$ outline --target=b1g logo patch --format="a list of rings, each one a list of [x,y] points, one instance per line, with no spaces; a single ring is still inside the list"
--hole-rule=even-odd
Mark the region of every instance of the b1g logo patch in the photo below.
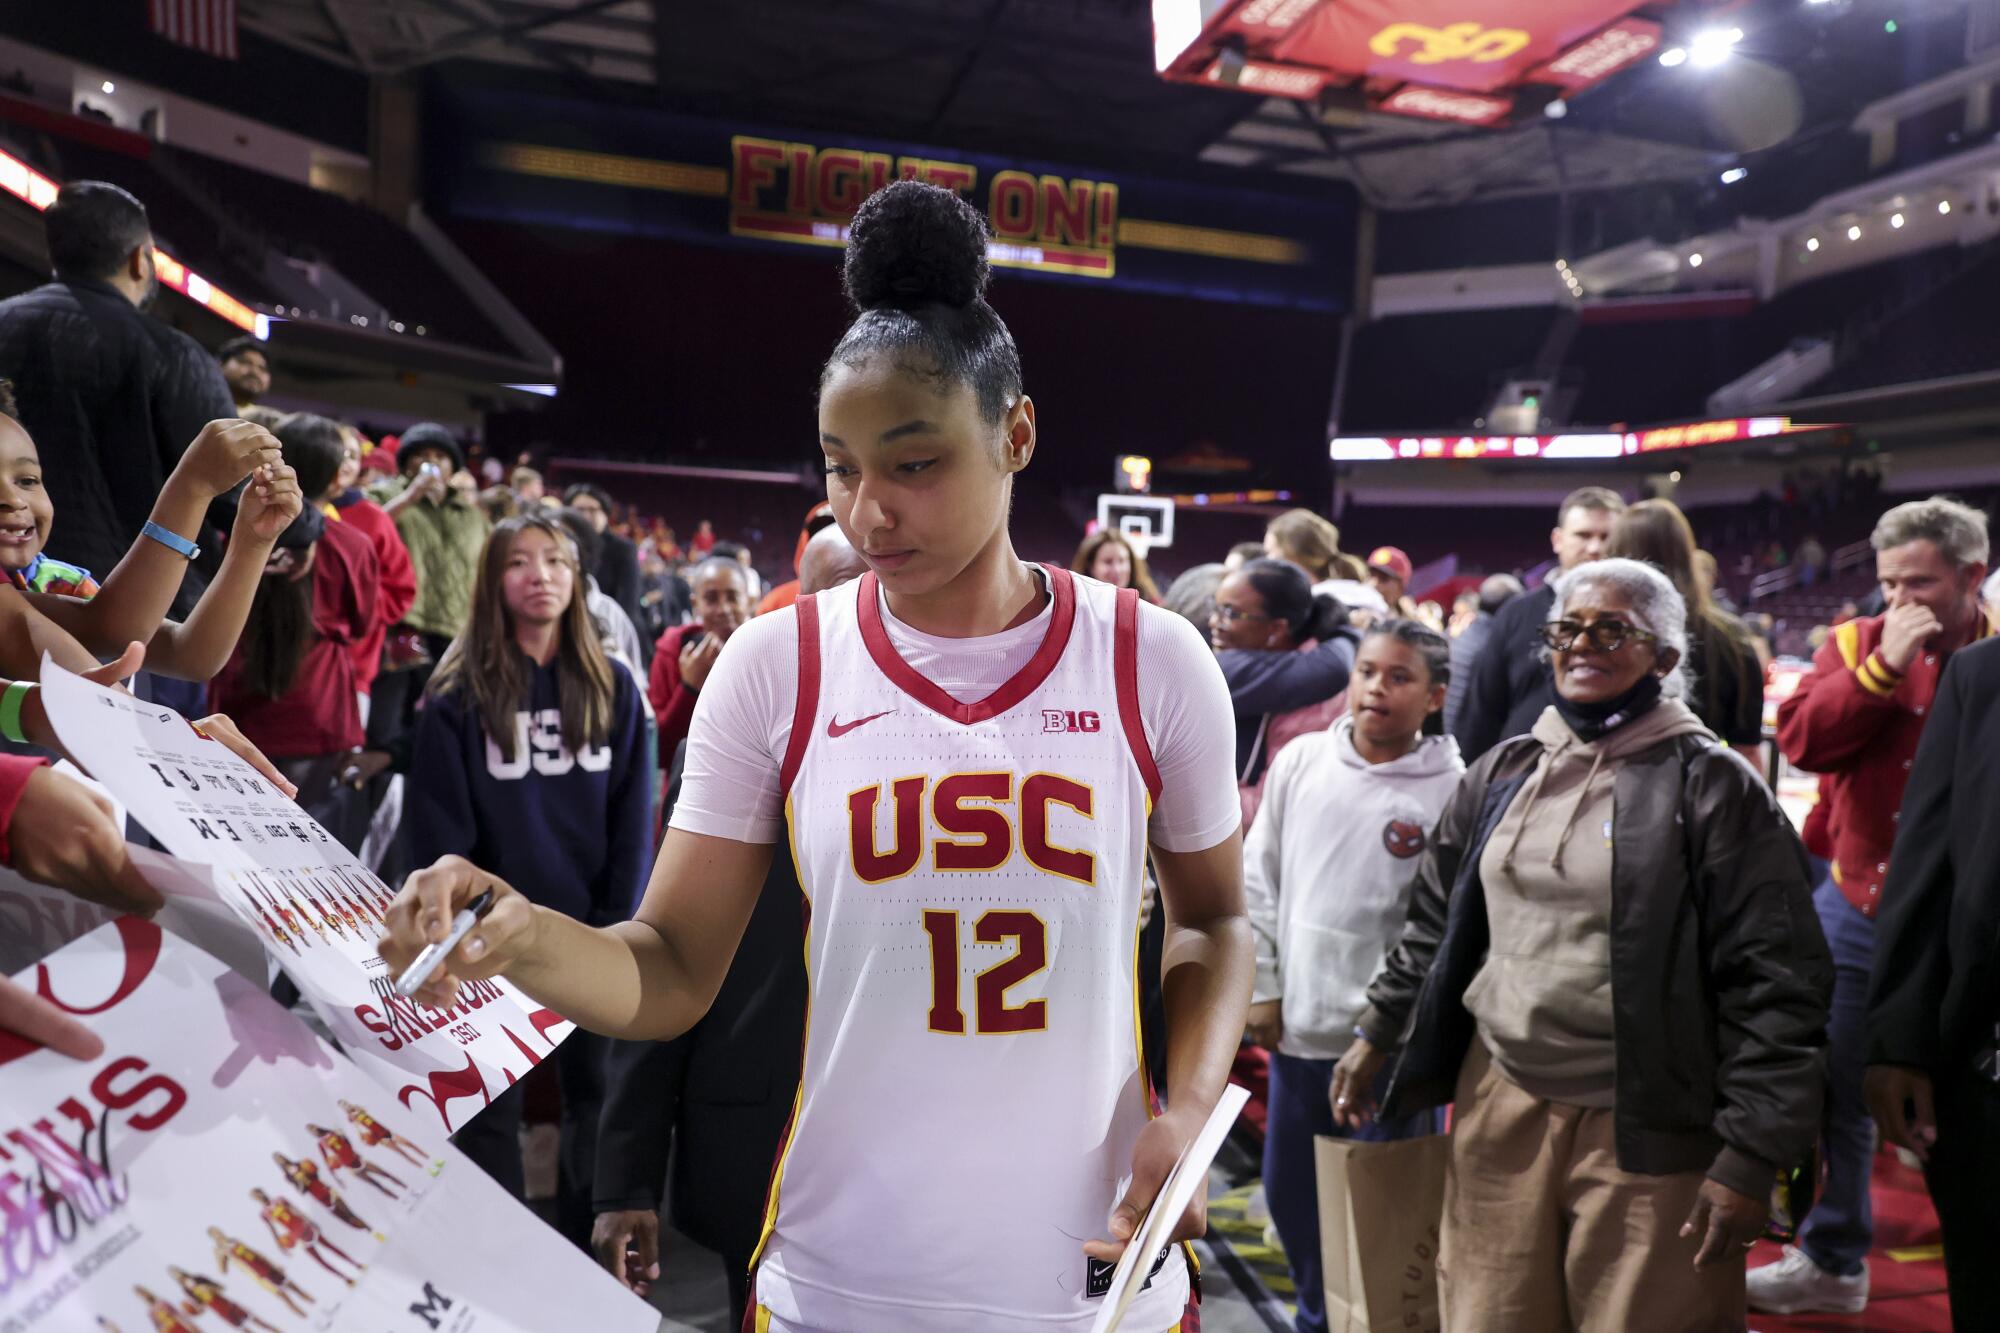
[[[1392,820],[1385,827],[1383,833],[1383,844],[1390,854],[1400,859],[1408,859],[1417,856],[1425,849],[1426,841],[1425,832],[1422,826],[1410,821]]]
[[[1079,711],[1044,709],[1042,713],[1045,733],[1095,733],[1101,730],[1101,717],[1096,711]]]

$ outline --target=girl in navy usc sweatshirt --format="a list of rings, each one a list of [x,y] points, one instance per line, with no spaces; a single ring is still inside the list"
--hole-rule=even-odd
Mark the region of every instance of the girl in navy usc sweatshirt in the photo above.
[[[650,767],[637,686],[623,666],[607,657],[583,596],[576,549],[567,533],[552,519],[530,514],[498,523],[487,542],[475,582],[471,616],[433,674],[416,732],[405,823],[418,866],[453,853],[508,879],[537,902],[600,926],[631,917],[651,860]],[[579,1244],[587,1244],[598,1116],[602,1100],[605,1039],[579,1029],[558,1048],[554,1061],[563,1092],[557,1226]],[[517,1083],[456,1136],[456,1145],[517,1197],[522,1195],[523,1167],[518,1138],[523,1086]]]
[[[582,596],[574,544],[554,520],[527,515],[499,523],[487,541],[476,580],[470,621],[447,651],[430,683],[413,745],[409,824],[414,865],[455,853],[494,873],[503,873],[534,901],[598,925],[629,918],[644,884],[650,863],[648,764],[637,687],[623,666],[606,657]]]

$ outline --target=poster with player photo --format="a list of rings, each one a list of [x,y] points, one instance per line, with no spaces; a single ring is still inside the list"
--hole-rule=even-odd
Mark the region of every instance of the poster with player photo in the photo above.
[[[44,663],[43,704],[64,745],[191,874],[259,936],[271,957],[287,972],[337,1041],[402,1105],[420,1111],[448,1131],[456,1131],[554,1049],[574,1028],[500,979],[468,983],[454,1007],[438,1011],[398,995],[376,947],[392,891],[316,822],[224,747],[204,737],[178,715]]]
[[[410,1333],[499,1333],[566,1328],[652,1333],[659,1316],[506,1194],[448,1144],[440,1126],[406,1110],[252,982],[154,923],[125,915],[17,975],[16,981],[80,1017],[106,1044],[99,1059],[81,1062],[0,1033],[0,1331],[11,1333],[111,1328],[193,1333],[225,1327],[263,1333],[348,1329]]]

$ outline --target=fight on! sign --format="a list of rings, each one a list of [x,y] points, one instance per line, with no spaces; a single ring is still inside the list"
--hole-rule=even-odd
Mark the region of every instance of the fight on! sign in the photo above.
[[[467,89],[442,98],[433,119],[438,208],[464,218],[735,247],[778,245],[839,248],[862,201],[893,180],[915,179],[958,192],[991,220],[989,259],[1009,277],[1320,311],[1345,309],[1352,279],[1354,200],[1338,190],[1307,198],[1241,186],[1132,173],[1115,164],[1039,159],[1027,149],[997,153],[866,137],[828,138],[769,125],[733,125],[632,108],[613,109],[568,99]],[[1242,75],[1244,87],[1270,78],[1272,91],[1290,95],[1309,85],[1278,70],[1253,69]]]
[[[996,233],[988,257],[997,265],[1109,278],[1115,273],[1119,186],[1106,181],[1008,169],[996,171],[984,182],[978,165],[841,146],[826,147],[737,134],[731,141],[729,229],[735,235],[840,247],[847,242],[847,224],[864,199],[894,179],[917,179],[965,194],[985,209]]]

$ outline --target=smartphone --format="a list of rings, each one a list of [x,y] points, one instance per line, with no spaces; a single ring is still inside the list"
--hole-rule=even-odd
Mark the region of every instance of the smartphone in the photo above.
[[[705,636],[705,630],[698,628],[683,638],[682,645],[683,650],[697,646]]]
[[[443,472],[440,466],[434,463],[425,463],[420,468],[420,474],[424,477],[443,480]]]

